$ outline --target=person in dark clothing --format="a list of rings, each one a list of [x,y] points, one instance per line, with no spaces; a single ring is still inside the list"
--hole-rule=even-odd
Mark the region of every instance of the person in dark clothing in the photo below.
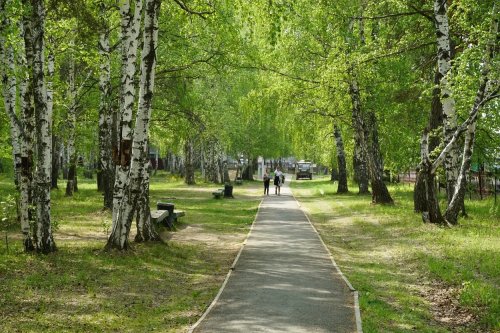
[[[263,176],[264,186],[264,195],[269,195],[270,177],[266,169],[266,171]]]
[[[282,182],[281,184],[283,172],[282,174],[280,167],[277,167],[274,173],[274,178],[275,192],[276,195],[280,195],[280,188],[282,184]]]

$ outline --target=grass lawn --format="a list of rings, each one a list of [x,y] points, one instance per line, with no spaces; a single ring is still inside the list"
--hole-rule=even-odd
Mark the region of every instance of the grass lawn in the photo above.
[[[54,237],[59,251],[48,256],[22,253],[19,226],[6,220],[1,224],[0,257],[0,332],[183,332],[197,320],[215,296],[254,219],[260,200],[260,183],[248,183],[234,188],[235,199],[212,199],[211,191],[218,185],[203,184],[188,187],[180,180],[160,174],[151,180],[151,207],[158,201],[172,202],[186,213],[175,232],[160,229],[164,243],[134,244],[134,250],[124,253],[103,251],[111,225],[111,213],[101,211],[102,196],[96,190],[95,181],[79,179],[79,190],[72,199],[64,196],[64,182],[60,181],[60,190],[52,191],[52,214],[55,225]],[[9,202],[8,195],[15,192],[10,177],[0,174],[0,202]],[[135,234],[134,225],[130,240]],[[6,236],[10,247],[7,251]],[[0,211],[4,215],[9,215],[7,211]]]
[[[492,199],[465,202],[470,218],[460,220],[459,227],[447,228],[422,223],[420,215],[413,213],[412,188],[407,185],[391,186],[389,190],[395,200],[395,206],[371,205],[371,196],[360,196],[354,193],[337,195],[335,186],[326,177],[310,181],[304,180],[292,182],[293,193],[306,210],[343,272],[360,294],[360,305],[364,332],[500,332],[500,221],[499,202],[495,207]],[[357,188],[352,183],[349,190],[357,193]]]

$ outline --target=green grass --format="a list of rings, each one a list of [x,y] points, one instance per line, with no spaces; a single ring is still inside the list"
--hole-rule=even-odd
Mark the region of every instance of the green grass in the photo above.
[[[160,229],[164,243],[134,244],[133,250],[126,253],[103,251],[111,223],[110,213],[101,211],[102,197],[91,180],[79,179],[79,191],[71,198],[65,197],[63,189],[52,191],[52,216],[56,226],[54,236],[59,252],[48,255],[26,254],[22,252],[19,227],[14,223],[5,222],[1,225],[2,237],[0,245],[0,332],[182,332],[197,320],[215,296],[255,216],[260,199],[257,195],[257,184],[248,183],[235,188],[235,199],[214,200],[210,191],[218,185],[202,184],[188,187],[174,177],[160,174],[151,180],[151,207],[158,201],[172,202],[186,213],[176,232]],[[0,174],[0,202],[14,191],[11,178]],[[9,240],[9,252],[4,241],[6,232]],[[60,187],[65,187],[61,180]]]
[[[412,188],[407,185],[391,186],[390,190],[395,202],[394,206],[372,205],[370,196],[360,196],[354,193],[336,195],[336,186],[324,178],[311,181],[299,181],[291,183],[294,193],[307,210],[312,220],[344,273],[359,292],[364,332],[489,332],[500,331],[500,218],[498,206],[494,206],[492,199],[465,201],[470,218],[460,220],[459,227],[447,228],[422,223],[420,216],[413,213]],[[457,305],[450,306],[448,300],[456,300]],[[474,319],[463,320],[469,313]],[[356,191],[355,186],[351,184],[350,191]]]

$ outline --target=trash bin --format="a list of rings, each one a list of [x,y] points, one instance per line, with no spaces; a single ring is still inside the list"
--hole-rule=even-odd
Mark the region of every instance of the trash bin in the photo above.
[[[233,185],[227,184],[225,184],[224,189],[224,197],[227,198],[233,198]]]

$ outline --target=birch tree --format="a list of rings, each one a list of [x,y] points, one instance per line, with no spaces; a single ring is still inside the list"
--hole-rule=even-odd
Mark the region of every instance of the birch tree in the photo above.
[[[135,125],[131,150],[131,160],[129,173],[124,188],[125,195],[121,201],[116,220],[113,220],[113,229],[108,241],[107,248],[116,248],[122,250],[129,248],[128,238],[133,218],[136,211],[139,198],[142,189],[149,188],[149,177],[145,177],[148,155],[148,149],[149,125],[151,114],[153,95],[156,58],[156,50],[158,31],[158,14],[161,3],[157,0],[146,0],[145,11],[140,86],[138,109]],[[142,233],[139,240],[148,240],[159,239],[151,224],[150,215],[144,212],[138,216],[144,218],[138,222],[138,232]],[[147,234],[142,231],[147,230]]]
[[[336,125],[334,125],[334,135],[336,144],[337,158],[338,167],[339,171],[338,180],[338,186],[337,193],[348,193],[347,174],[346,158],[345,155],[344,144],[342,138],[340,128]]]
[[[128,236],[127,230],[119,231],[118,214],[120,210],[120,206],[123,196],[131,161],[132,135],[132,117],[135,95],[136,95],[134,81],[136,70],[137,51],[142,9],[142,0],[135,0],[135,7],[131,8],[129,0],[124,0],[121,4],[120,8],[121,22],[121,45],[122,49],[121,82],[121,88],[120,113],[119,118],[120,128],[118,132],[120,137],[116,159],[115,180],[113,194],[113,227],[112,234],[120,234],[118,242],[120,249],[125,247],[123,237]]]
[[[52,234],[50,209],[51,205],[50,193],[51,181],[51,131],[52,117],[47,107],[47,94],[44,69],[45,65],[45,46],[44,39],[45,17],[45,9],[43,0],[31,0],[33,39],[33,85],[36,126],[37,150],[37,162],[36,183],[34,201],[36,203],[37,221],[36,219],[35,246],[37,251],[43,253],[49,253],[57,250]]]
[[[485,54],[482,64],[482,68],[479,85],[471,112],[470,121],[465,132],[465,139],[462,156],[462,160],[458,177],[454,186],[454,191],[445,213],[445,218],[450,224],[458,224],[458,214],[463,203],[466,189],[466,176],[467,172],[470,168],[476,133],[477,115],[480,108],[495,95],[499,92],[499,83],[491,80],[492,63],[497,45],[498,37],[498,24],[499,16],[495,1],[492,10],[492,20],[486,47]]]
[[[437,50],[437,65],[439,77],[440,98],[443,110],[443,127],[444,143],[447,144],[450,140],[457,127],[457,119],[455,101],[451,84],[452,75],[451,68],[451,56],[452,52],[450,44],[450,31],[447,10],[447,2],[442,0],[434,0],[434,18],[436,34]],[[454,192],[454,187],[457,180],[459,163],[458,165],[459,156],[458,147],[454,146],[447,155],[444,164],[446,176],[448,202],[450,202]]]
[[[98,175],[103,193],[103,207],[112,210],[113,200],[113,184],[114,176],[112,154],[112,135],[113,117],[111,107],[111,75],[110,52],[110,28],[105,15],[107,11],[103,3],[100,9],[100,30],[98,48],[100,59],[100,72],[99,85],[100,93],[99,116],[99,153]]]
[[[66,196],[72,196],[76,188],[77,176],[76,172],[77,156],[75,145],[76,117],[78,105],[77,104],[77,91],[75,79],[75,60],[73,55],[69,59],[68,80],[68,86],[67,99],[69,103],[67,112],[66,125],[68,136],[67,135],[68,172],[66,191]]]
[[[33,36],[30,17],[25,13],[20,24],[21,37],[23,42],[24,49],[19,58],[19,66],[21,69],[22,76],[20,84],[20,98],[22,117],[23,131],[21,147],[21,185],[20,190],[21,196],[20,200],[21,208],[21,226],[24,237],[24,242],[25,250],[29,251],[34,250],[34,245],[32,241],[32,229],[31,224],[34,224],[35,213],[33,209],[35,204],[34,199],[34,174],[35,126],[35,112],[32,100],[33,96],[33,46],[32,44]]]

